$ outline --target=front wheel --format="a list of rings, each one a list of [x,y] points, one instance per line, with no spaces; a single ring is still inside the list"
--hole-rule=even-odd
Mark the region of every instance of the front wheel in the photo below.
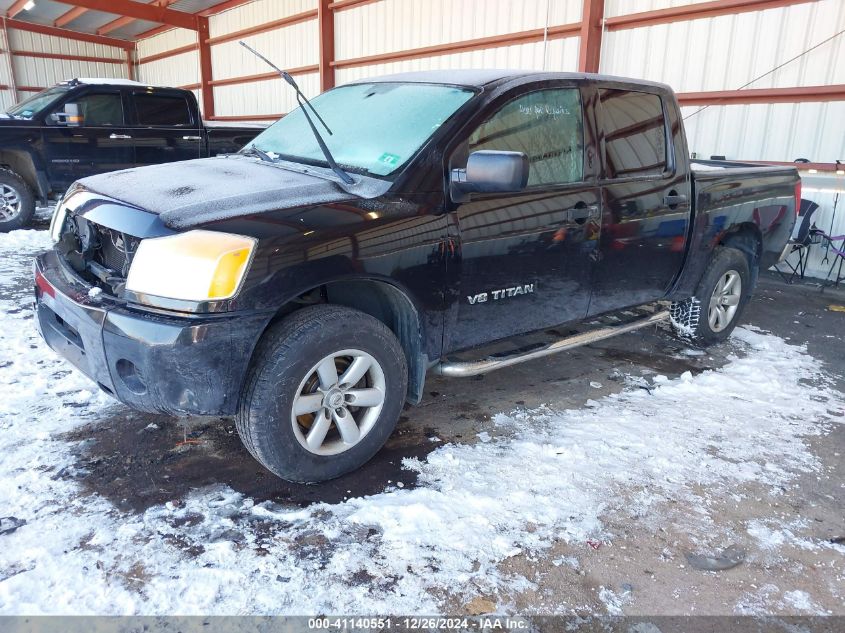
[[[673,303],[670,310],[672,323],[679,334],[707,345],[718,343],[727,339],[735,327],[750,297],[751,285],[751,274],[748,261],[744,253],[732,247],[717,247],[693,297],[684,301]]]
[[[30,224],[35,211],[35,201],[33,193],[24,180],[17,174],[7,169],[0,169],[0,232],[6,232],[26,227]]]
[[[407,369],[404,352],[395,336],[383,323],[364,313],[344,307],[321,305],[301,309],[271,328],[260,341],[242,395],[236,422],[240,437],[251,454],[268,469],[283,479],[298,482],[318,482],[341,476],[363,465],[380,449],[395,428],[407,392]]]

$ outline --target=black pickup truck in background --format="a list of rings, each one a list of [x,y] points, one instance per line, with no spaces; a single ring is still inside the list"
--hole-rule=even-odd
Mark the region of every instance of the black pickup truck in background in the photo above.
[[[419,403],[427,371],[454,377],[478,375],[669,319],[683,334],[705,345],[727,339],[753,292],[758,272],[783,259],[800,204],[800,181],[796,168],[690,162],[678,101],[668,85],[584,74],[449,70],[361,80],[324,93],[274,124],[239,154],[89,177],[74,185],[57,208],[51,230],[56,247],[36,259],[35,275],[38,323],[44,339],[106,391],[135,409],[172,414],[234,416],[246,448],[274,474],[297,481],[319,481],[344,474],[371,458],[391,434],[405,402]],[[321,138],[315,114],[334,132]],[[521,336],[556,336],[542,345]]]
[[[29,225],[37,202],[44,204],[51,198],[58,198],[78,179],[93,175],[127,168],[213,156],[221,153],[236,152],[267,127],[260,124],[248,125],[210,124],[203,122],[194,93],[183,89],[152,87],[133,81],[114,79],[74,79],[57,85],[32,96],[0,115],[0,231],[8,231]]]

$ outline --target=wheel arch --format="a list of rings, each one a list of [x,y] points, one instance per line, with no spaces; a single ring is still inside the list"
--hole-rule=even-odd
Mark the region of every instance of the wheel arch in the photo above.
[[[42,191],[43,188],[38,175],[38,171],[32,155],[28,152],[24,150],[6,149],[0,150],[0,167],[13,172],[19,176],[30,188],[34,195],[44,198],[47,192]]]
[[[755,289],[759,273],[759,263],[762,256],[763,243],[762,235],[758,226],[751,222],[738,224],[720,238],[719,245],[737,249],[745,255],[748,262],[751,279],[751,289]]]
[[[406,400],[412,404],[418,404],[422,398],[428,363],[428,355],[425,348],[425,337],[424,324],[421,312],[408,292],[391,281],[369,277],[353,277],[326,280],[300,292],[293,298],[281,305],[265,327],[265,331],[281,319],[306,306],[322,303],[347,307],[359,310],[384,323],[396,336],[405,354],[408,371],[408,389]]]

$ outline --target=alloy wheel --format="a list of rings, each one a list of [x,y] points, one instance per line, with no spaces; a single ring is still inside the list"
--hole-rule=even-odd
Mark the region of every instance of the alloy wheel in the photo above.
[[[710,327],[713,332],[720,332],[727,328],[732,321],[738,309],[742,293],[742,281],[738,272],[734,270],[729,270],[722,275],[716,285],[710,299],[708,317]]]
[[[375,426],[385,401],[386,385],[384,371],[374,357],[360,350],[348,349],[327,355],[310,370],[300,384],[294,399],[291,418],[294,434],[301,445],[310,452],[319,455],[335,455],[348,450],[359,443]]]
[[[20,214],[22,207],[22,203],[18,191],[9,185],[3,184],[0,187],[0,218],[7,221],[15,219]]]

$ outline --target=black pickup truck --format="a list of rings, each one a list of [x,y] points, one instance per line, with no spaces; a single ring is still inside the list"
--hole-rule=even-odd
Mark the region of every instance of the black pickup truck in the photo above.
[[[188,90],[152,87],[132,81],[113,79],[74,79],[57,85],[32,96],[0,115],[0,232],[28,226],[34,212],[36,201],[46,204],[48,199],[60,197],[74,181],[92,175],[133,167],[206,157],[227,152],[237,152],[266,127],[259,124],[234,126],[225,123],[210,125],[202,121],[194,94]]]
[[[261,134],[241,154],[131,170],[84,179],[75,185],[57,208],[51,229],[56,246],[36,260],[35,283],[39,328],[47,343],[119,400],[136,409],[179,415],[234,416],[246,448],[273,473],[295,481],[318,481],[342,475],[371,459],[390,435],[405,402],[419,403],[427,371],[453,376],[475,375],[669,319],[685,334],[707,345],[729,336],[751,294],[758,272],[782,259],[800,201],[800,180],[795,168],[690,162],[677,100],[669,86],[597,75],[490,71],[412,73],[362,81],[336,88],[313,99],[313,110],[299,108]],[[562,325],[582,331],[547,343],[485,356],[482,345]],[[616,311],[615,324],[601,325],[602,315]],[[318,133],[316,112],[333,133]],[[625,309],[663,301],[638,312]]]

